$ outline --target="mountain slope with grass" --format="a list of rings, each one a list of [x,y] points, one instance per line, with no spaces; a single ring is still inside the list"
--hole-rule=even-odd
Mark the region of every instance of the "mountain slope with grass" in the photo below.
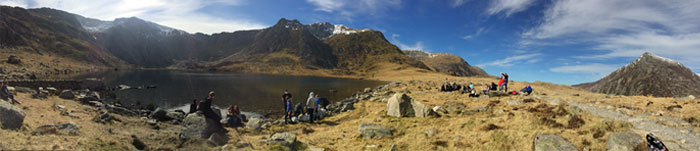
[[[573,86],[583,88],[590,91],[601,93],[632,96],[633,95],[649,95],[659,97],[681,97],[691,95],[699,96],[700,92],[700,77],[680,63],[669,59],[657,56],[647,52],[631,63],[614,71],[605,77],[595,82],[579,84]]]
[[[460,57],[452,54],[446,53],[428,53],[423,51],[417,50],[403,50],[404,53],[414,59],[421,61],[430,67],[433,71],[445,73],[456,76],[489,76],[486,72],[479,67],[470,65],[467,61]]]

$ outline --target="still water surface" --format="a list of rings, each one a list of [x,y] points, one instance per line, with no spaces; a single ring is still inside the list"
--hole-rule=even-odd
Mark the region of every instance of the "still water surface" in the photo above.
[[[181,107],[192,102],[193,99],[204,99],[209,91],[215,91],[217,95],[213,105],[221,107],[226,107],[230,105],[238,105],[243,111],[267,114],[274,114],[283,112],[281,97],[284,90],[289,90],[293,95],[294,104],[301,102],[305,103],[309,93],[313,91],[323,97],[327,98],[332,102],[338,101],[351,95],[355,92],[360,91],[367,87],[373,88],[387,82],[364,80],[318,77],[271,75],[242,74],[179,71],[169,70],[138,70],[134,71],[108,72],[99,74],[85,75],[85,77],[94,77],[103,79],[108,87],[114,87],[122,84],[133,87],[153,85],[158,87],[154,89],[135,89],[119,91],[114,91],[118,101],[124,104],[139,104],[143,105],[152,104],[162,107],[169,108]]]

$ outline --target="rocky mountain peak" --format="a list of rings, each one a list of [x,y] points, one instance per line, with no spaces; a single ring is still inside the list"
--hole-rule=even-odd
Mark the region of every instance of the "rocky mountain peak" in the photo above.
[[[282,18],[273,26],[277,27],[281,27],[295,29],[299,29],[303,27],[303,26],[299,21],[295,19],[291,20],[284,18]]]
[[[627,65],[614,71],[610,74],[596,82],[580,84],[574,86],[583,88],[595,92],[622,95],[650,95],[660,97],[680,97],[690,95],[695,95],[700,94],[700,77],[688,68],[676,61],[646,52],[634,61]]]

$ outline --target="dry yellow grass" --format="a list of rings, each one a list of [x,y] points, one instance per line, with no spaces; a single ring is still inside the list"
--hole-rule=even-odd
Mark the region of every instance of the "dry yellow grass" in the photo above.
[[[607,137],[610,133],[630,130],[630,124],[609,120],[562,105],[553,105],[542,97],[584,103],[627,108],[623,113],[631,115],[645,113],[655,114],[662,110],[664,116],[685,119],[699,119],[697,110],[700,106],[697,102],[672,98],[658,98],[639,96],[611,96],[587,92],[580,89],[567,86],[541,82],[532,83],[513,81],[509,84],[510,89],[518,90],[530,83],[535,90],[534,96],[518,96],[487,98],[469,98],[466,94],[437,92],[436,88],[447,78],[451,81],[464,84],[474,82],[478,87],[498,81],[494,78],[470,77],[456,77],[403,66],[395,64],[382,64],[361,76],[339,76],[347,78],[362,78],[389,81],[421,81],[391,89],[396,92],[406,89],[414,93],[407,94],[412,98],[430,106],[442,106],[447,102],[456,102],[465,104],[467,110],[491,104],[490,109],[486,112],[467,114],[451,114],[437,118],[398,118],[386,116],[386,103],[363,100],[355,104],[355,110],[339,114],[323,120],[320,124],[309,124],[305,123],[272,127],[262,131],[240,129],[240,134],[233,130],[228,134],[233,138],[229,143],[235,144],[243,142],[252,144],[252,150],[263,150],[272,149],[262,141],[276,132],[289,132],[297,134],[297,138],[306,148],[319,147],[329,150],[387,150],[394,144],[401,150],[532,150],[533,138],[538,134],[555,134],[564,138],[581,150],[606,150]],[[153,149],[159,146],[177,149],[177,135],[181,126],[160,122],[161,130],[153,130],[142,119],[135,117],[116,116],[125,122],[104,125],[90,121],[98,112],[92,107],[81,105],[76,102],[52,97],[46,100],[37,100],[29,98],[27,94],[21,94],[17,97],[25,103],[19,107],[26,108],[25,130],[16,131],[0,130],[1,145],[7,149],[50,149],[56,146],[63,149],[74,150],[133,150],[130,135],[136,135]],[[57,135],[48,135],[32,136],[30,131],[40,125],[47,124],[65,123],[71,121],[76,122],[81,128],[79,136]],[[370,139],[361,138],[358,129],[359,123],[375,123],[393,128],[394,133],[393,137]],[[53,104],[63,105],[80,118],[76,119],[61,115],[52,109]],[[579,127],[569,127],[569,121],[574,115],[586,122]],[[520,100],[532,97],[534,102],[522,102],[518,105],[509,105],[507,100]],[[338,77],[325,71],[313,71],[316,75]],[[682,105],[682,111],[667,110],[670,105]],[[427,129],[433,129],[435,134],[431,137],[424,134]],[[488,127],[495,124],[498,128]],[[378,147],[367,147],[374,145]]]

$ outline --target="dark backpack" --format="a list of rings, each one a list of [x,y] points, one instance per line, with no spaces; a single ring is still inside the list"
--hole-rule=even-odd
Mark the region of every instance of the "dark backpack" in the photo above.
[[[663,142],[657,138],[651,133],[650,133],[646,135],[646,138],[648,146],[649,151],[668,151],[667,147],[663,144]]]

